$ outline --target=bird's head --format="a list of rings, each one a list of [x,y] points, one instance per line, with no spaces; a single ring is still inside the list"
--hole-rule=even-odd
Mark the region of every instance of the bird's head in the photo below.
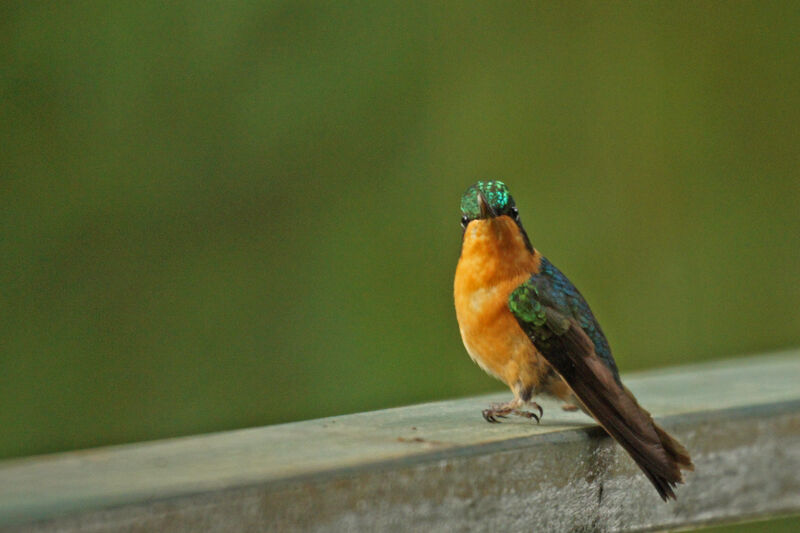
[[[465,229],[470,221],[474,220],[494,218],[505,215],[516,221],[520,219],[515,203],[506,186],[503,182],[495,180],[486,180],[477,182],[468,188],[463,195],[461,201],[462,225]]]
[[[465,231],[471,222],[475,221],[497,227],[506,227],[508,232],[518,233],[521,237],[527,251],[534,252],[526,233],[522,226],[515,202],[504,183],[497,180],[483,180],[475,183],[466,190],[461,199],[462,227]]]

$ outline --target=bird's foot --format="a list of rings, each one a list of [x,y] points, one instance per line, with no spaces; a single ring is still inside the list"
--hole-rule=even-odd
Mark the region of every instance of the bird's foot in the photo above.
[[[504,404],[493,404],[490,408],[486,409],[482,412],[484,419],[491,423],[499,423],[498,418],[506,418],[510,414],[536,420],[538,424],[543,413],[541,406],[534,402],[527,403],[539,411],[539,415],[529,411],[522,410],[518,408],[523,403],[519,400],[514,400]]]
[[[483,410],[482,414],[485,420],[491,423],[499,423],[498,418],[505,418],[520,406],[521,402],[516,399],[510,402],[501,404],[493,404],[487,409]]]
[[[513,413],[512,414],[523,417],[531,419],[535,419],[538,424],[540,420],[540,415],[538,415],[534,413],[529,411],[519,410],[515,410],[511,412]]]

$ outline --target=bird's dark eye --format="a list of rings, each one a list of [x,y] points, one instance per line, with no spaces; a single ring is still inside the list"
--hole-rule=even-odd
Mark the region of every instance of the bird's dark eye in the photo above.
[[[519,213],[517,208],[512,206],[510,210],[512,218],[515,220],[519,220]]]
[[[466,228],[470,220],[468,216],[464,215],[463,217],[462,215],[461,222],[462,228]]]

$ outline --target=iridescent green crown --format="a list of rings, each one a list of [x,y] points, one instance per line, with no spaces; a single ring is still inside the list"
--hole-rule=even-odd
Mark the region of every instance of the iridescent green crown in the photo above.
[[[463,214],[471,220],[481,218],[481,214],[480,203],[478,197],[479,193],[483,196],[486,202],[496,216],[505,215],[513,216],[513,211],[515,207],[515,203],[506,186],[503,182],[494,180],[487,180],[477,182],[468,188],[462,197],[461,204],[461,210]]]

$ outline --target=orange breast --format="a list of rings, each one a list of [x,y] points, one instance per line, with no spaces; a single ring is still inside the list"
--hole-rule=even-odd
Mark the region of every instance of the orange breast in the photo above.
[[[536,385],[546,369],[544,360],[539,357],[533,345],[519,326],[508,308],[508,297],[512,291],[538,270],[540,259],[538,252],[531,253],[526,247],[524,239],[515,222],[505,215],[494,219],[478,220],[470,222],[465,232],[460,259],[456,271],[454,291],[456,313],[463,342],[469,354],[484,370],[505,382],[514,390],[516,384]]]

